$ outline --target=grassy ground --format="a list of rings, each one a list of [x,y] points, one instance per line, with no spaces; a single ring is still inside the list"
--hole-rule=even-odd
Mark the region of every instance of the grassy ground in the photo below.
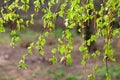
[[[20,31],[22,32],[17,32],[17,34],[20,38],[20,41],[19,39],[18,43],[24,41],[22,42],[27,41],[33,41],[36,37],[38,34],[37,32],[32,31],[28,29],[29,30]],[[9,44],[11,40],[11,38],[10,33],[11,33],[9,29],[8,30],[7,28],[5,33],[0,33],[0,44]]]
[[[50,65],[48,62],[44,61],[41,60],[42,56],[40,56],[38,52],[35,49],[34,54],[35,55],[30,55],[26,60],[27,65],[28,63],[28,68],[24,70],[19,68],[18,65],[19,61],[21,58],[22,54],[27,53],[27,49],[20,46],[21,42],[23,42],[34,41],[34,39],[38,36],[36,35],[40,34],[35,32],[27,30],[20,33],[17,33],[21,38],[19,42],[17,43],[18,45],[14,48],[13,48],[9,46],[10,38],[11,38],[9,34],[10,31],[8,29],[7,33],[0,33],[0,80],[86,80],[86,76],[84,73],[85,70],[84,70],[82,65],[79,63],[81,62],[83,53],[80,53],[78,49],[82,42],[82,40],[79,35],[76,35],[76,33],[73,29],[74,37],[75,41],[73,45],[74,46],[74,50],[72,53],[73,62],[72,66],[66,66],[59,63],[54,65]],[[48,44],[45,46],[45,50],[46,54],[45,57],[47,58],[51,57],[51,48],[57,46],[56,40],[57,40],[56,38],[61,36],[62,30],[63,29],[56,29],[52,34],[51,32],[50,37],[48,40],[54,44]],[[113,64],[114,67],[110,67],[110,73],[112,76],[112,80],[118,80],[120,79],[119,75],[120,75],[119,71],[120,67],[119,65]],[[90,59],[87,64],[86,69],[87,72],[91,72],[92,68],[93,65],[97,65],[100,66],[104,64],[102,61],[103,58],[101,57],[100,59],[99,57],[96,63],[98,64],[95,64],[93,59]],[[97,77],[96,80],[104,80],[105,78],[105,67],[102,67],[96,74]],[[117,55],[118,60],[117,64],[119,64],[120,60],[119,59],[119,49],[115,48]],[[117,66],[114,66],[115,65]]]

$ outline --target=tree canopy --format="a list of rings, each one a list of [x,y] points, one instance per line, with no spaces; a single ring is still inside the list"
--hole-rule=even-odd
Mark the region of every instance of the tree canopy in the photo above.
[[[5,32],[5,28],[4,28],[6,23],[14,23],[15,28],[12,25],[10,35],[12,35],[12,37],[10,45],[12,46],[19,40],[19,36],[16,36],[16,32],[19,32],[31,24],[35,24],[34,21],[34,17],[38,16],[42,13],[40,13],[41,10],[43,14],[44,13],[42,17],[43,26],[44,30],[39,31],[43,33],[44,34],[39,34],[36,41],[32,42],[28,48],[28,53],[31,54],[33,53],[32,50],[34,46],[39,52],[43,57],[45,53],[44,49],[44,45],[47,43],[46,38],[49,36],[50,32],[54,30],[56,26],[55,27],[54,21],[59,17],[63,19],[64,24],[65,28],[62,33],[62,36],[57,39],[59,45],[51,50],[53,54],[53,57],[49,59],[52,63],[56,63],[57,62],[57,58],[55,55],[57,51],[64,57],[60,59],[66,58],[66,63],[71,66],[72,62],[71,53],[73,49],[72,45],[74,40],[72,35],[71,29],[76,29],[74,28],[79,27],[78,31],[81,32],[81,37],[85,40],[79,48],[79,51],[84,53],[81,63],[84,66],[86,66],[86,62],[90,57],[91,56],[95,59],[97,59],[97,56],[104,55],[103,61],[105,62],[106,66],[106,80],[110,80],[110,76],[109,76],[107,64],[108,60],[115,61],[115,60],[114,56],[113,58],[114,50],[111,45],[113,41],[113,37],[115,37],[119,38],[120,36],[120,28],[119,30],[120,25],[119,20],[120,22],[120,0],[33,0],[34,10],[34,12],[30,14],[27,13],[31,6],[30,5],[30,1],[33,1],[31,0],[0,0],[3,1],[0,5],[0,32]],[[97,49],[91,53],[88,48],[92,43],[93,42],[98,41],[96,40],[100,37],[104,38],[104,43],[105,41],[104,48],[104,53]],[[27,55],[23,55],[21,62],[20,60],[20,65],[25,69],[26,65],[24,61]],[[23,12],[29,15],[31,19],[24,19],[19,12]],[[85,33],[86,29],[93,32],[89,37],[90,38],[86,39],[84,38],[89,34]],[[90,80],[94,80],[94,74],[91,74],[90,79]],[[93,67],[96,69],[98,66]],[[119,25],[114,25],[117,24]]]

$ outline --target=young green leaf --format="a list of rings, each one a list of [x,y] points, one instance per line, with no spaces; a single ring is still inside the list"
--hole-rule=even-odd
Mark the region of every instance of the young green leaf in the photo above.
[[[56,53],[56,48],[54,48],[50,51],[54,54]]]
[[[67,58],[67,62],[70,66],[72,63],[72,61],[71,54],[69,54],[65,57]]]

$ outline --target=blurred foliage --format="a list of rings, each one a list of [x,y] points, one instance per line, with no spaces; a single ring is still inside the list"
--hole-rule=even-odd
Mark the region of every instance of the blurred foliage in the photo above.
[[[65,80],[81,80],[76,77],[77,76],[72,75],[68,75]]]
[[[120,75],[119,77],[120,73],[120,64],[117,64],[109,66],[109,73],[111,77],[112,80],[116,80],[120,79]],[[106,73],[106,67],[105,66],[101,68],[100,69],[97,73],[98,77],[99,80],[104,80]]]

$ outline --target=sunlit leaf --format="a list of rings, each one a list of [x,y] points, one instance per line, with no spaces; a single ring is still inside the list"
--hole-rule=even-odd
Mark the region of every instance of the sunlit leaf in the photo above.
[[[51,52],[54,54],[56,53],[56,48],[53,48]]]

